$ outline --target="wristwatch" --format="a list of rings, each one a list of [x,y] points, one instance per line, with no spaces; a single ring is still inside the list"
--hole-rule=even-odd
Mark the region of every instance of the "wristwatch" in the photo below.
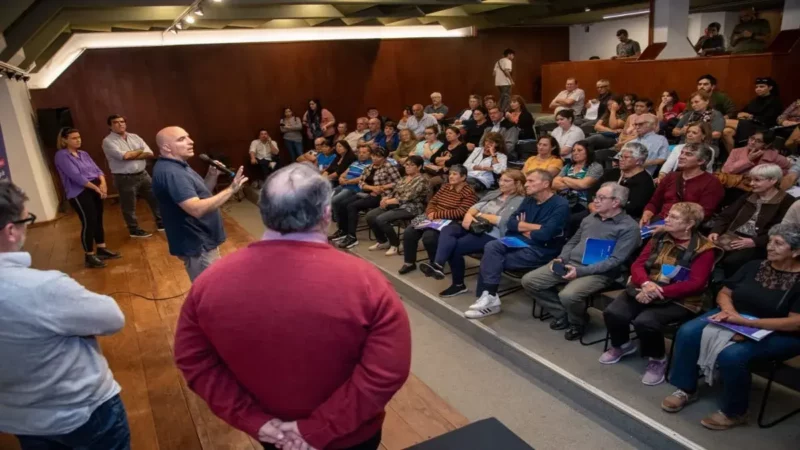
[[[479,212],[475,215],[475,218],[480,218],[482,214],[483,213]]]

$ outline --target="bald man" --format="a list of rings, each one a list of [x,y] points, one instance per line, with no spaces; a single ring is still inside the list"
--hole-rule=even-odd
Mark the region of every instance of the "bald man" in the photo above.
[[[416,135],[417,139],[423,139],[425,128],[432,126],[437,126],[438,122],[435,117],[424,112],[424,107],[420,104],[415,104],[412,108],[413,115],[409,117],[405,124],[402,123],[398,125],[399,130],[408,128],[410,130]]]
[[[248,179],[243,176],[243,167],[239,168],[231,185],[212,196],[211,187],[206,185],[204,179],[188,165],[187,161],[194,155],[193,142],[187,131],[179,127],[173,126],[162,129],[155,137],[161,155],[153,169],[153,191],[162,212],[170,253],[183,260],[189,277],[192,282],[209,266],[220,257],[218,246],[226,240],[219,208],[239,190]]]

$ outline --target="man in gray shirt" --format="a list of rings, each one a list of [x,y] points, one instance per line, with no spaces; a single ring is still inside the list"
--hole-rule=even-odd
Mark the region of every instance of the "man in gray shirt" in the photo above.
[[[407,128],[413,132],[417,139],[422,139],[426,128],[430,126],[438,126],[438,122],[435,117],[424,112],[424,107],[420,104],[415,104],[412,108],[413,115],[409,118],[405,124],[402,123],[398,124],[398,129],[405,129]]]
[[[22,251],[28,226],[36,219],[25,207],[26,196],[18,187],[8,182],[0,182],[0,320],[0,387],[0,431],[16,435],[23,449],[48,449],[77,448],[89,450],[130,450],[130,432],[124,407],[119,395],[120,389],[100,351],[96,336],[114,334],[123,327],[125,318],[113,298],[91,292],[65,274],[56,270],[42,271],[31,268],[31,254]]]
[[[621,273],[622,266],[639,247],[641,240],[638,223],[623,211],[629,195],[628,188],[613,182],[603,183],[594,198],[594,213],[584,219],[575,235],[564,246],[560,255],[549,264],[526,274],[522,279],[522,286],[542,307],[555,317],[549,328],[555,330],[565,330],[565,340],[577,340],[583,335],[586,324],[586,300],[597,292],[609,286]],[[560,285],[565,285],[560,292],[555,289]],[[587,246],[589,239],[595,240]]]
[[[164,230],[160,213],[154,196],[151,189],[152,181],[146,170],[146,160],[155,158],[154,154],[144,140],[135,134],[127,132],[126,118],[115,114],[108,117],[107,124],[111,130],[109,134],[103,141],[103,149],[116,186],[118,190],[123,216],[131,237],[150,237],[152,234],[140,228],[136,216],[136,204],[137,196],[141,195],[147,202],[154,216],[158,231]]]

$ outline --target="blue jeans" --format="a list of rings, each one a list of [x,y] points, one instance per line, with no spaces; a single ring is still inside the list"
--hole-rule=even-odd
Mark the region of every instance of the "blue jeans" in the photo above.
[[[356,195],[356,191],[351,189],[347,189],[343,186],[339,186],[334,189],[334,194],[331,201],[331,208],[334,221],[338,223],[338,217],[336,217],[336,212],[342,207],[347,204],[347,199],[354,199]]]
[[[303,153],[303,146],[302,141],[296,141],[284,140],[285,143],[290,155],[291,159],[291,163],[294,163],[298,157],[300,157]]]
[[[723,387],[722,397],[720,401],[720,410],[729,417],[741,416],[747,412],[751,385],[751,373],[749,367],[753,362],[773,360],[774,359],[785,360],[800,354],[800,337],[779,332],[775,332],[759,342],[748,339],[725,348],[718,356],[717,360]],[[676,337],[675,350],[669,382],[681,390],[691,393],[697,390],[698,374],[697,361],[699,357],[702,332],[708,323],[702,319],[717,313],[721,310],[717,307],[707,313],[686,323],[680,328]]]
[[[540,247],[510,248],[497,239],[485,245],[479,273],[476,295],[480,296],[483,291],[487,291],[492,295],[496,294],[504,270],[516,270],[535,269],[551,261],[558,253],[558,248],[548,249]]]
[[[124,407],[119,395],[116,395],[98,407],[92,414],[87,422],[72,432],[63,435],[43,436],[17,436],[23,450],[130,450],[130,431]]]
[[[449,262],[452,274],[452,283],[458,285],[464,285],[465,267],[464,255],[476,253],[482,253],[485,245],[495,240],[495,238],[486,234],[473,234],[466,230],[456,221],[444,228],[440,233],[438,244],[435,254],[435,261],[439,266],[443,267],[445,263]]]

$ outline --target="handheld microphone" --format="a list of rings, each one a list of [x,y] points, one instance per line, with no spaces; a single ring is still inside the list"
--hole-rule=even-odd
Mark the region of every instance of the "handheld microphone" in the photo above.
[[[213,166],[222,172],[228,175],[232,178],[234,178],[236,174],[232,171],[222,164],[212,159],[206,154],[200,154],[199,157],[201,160]]]

